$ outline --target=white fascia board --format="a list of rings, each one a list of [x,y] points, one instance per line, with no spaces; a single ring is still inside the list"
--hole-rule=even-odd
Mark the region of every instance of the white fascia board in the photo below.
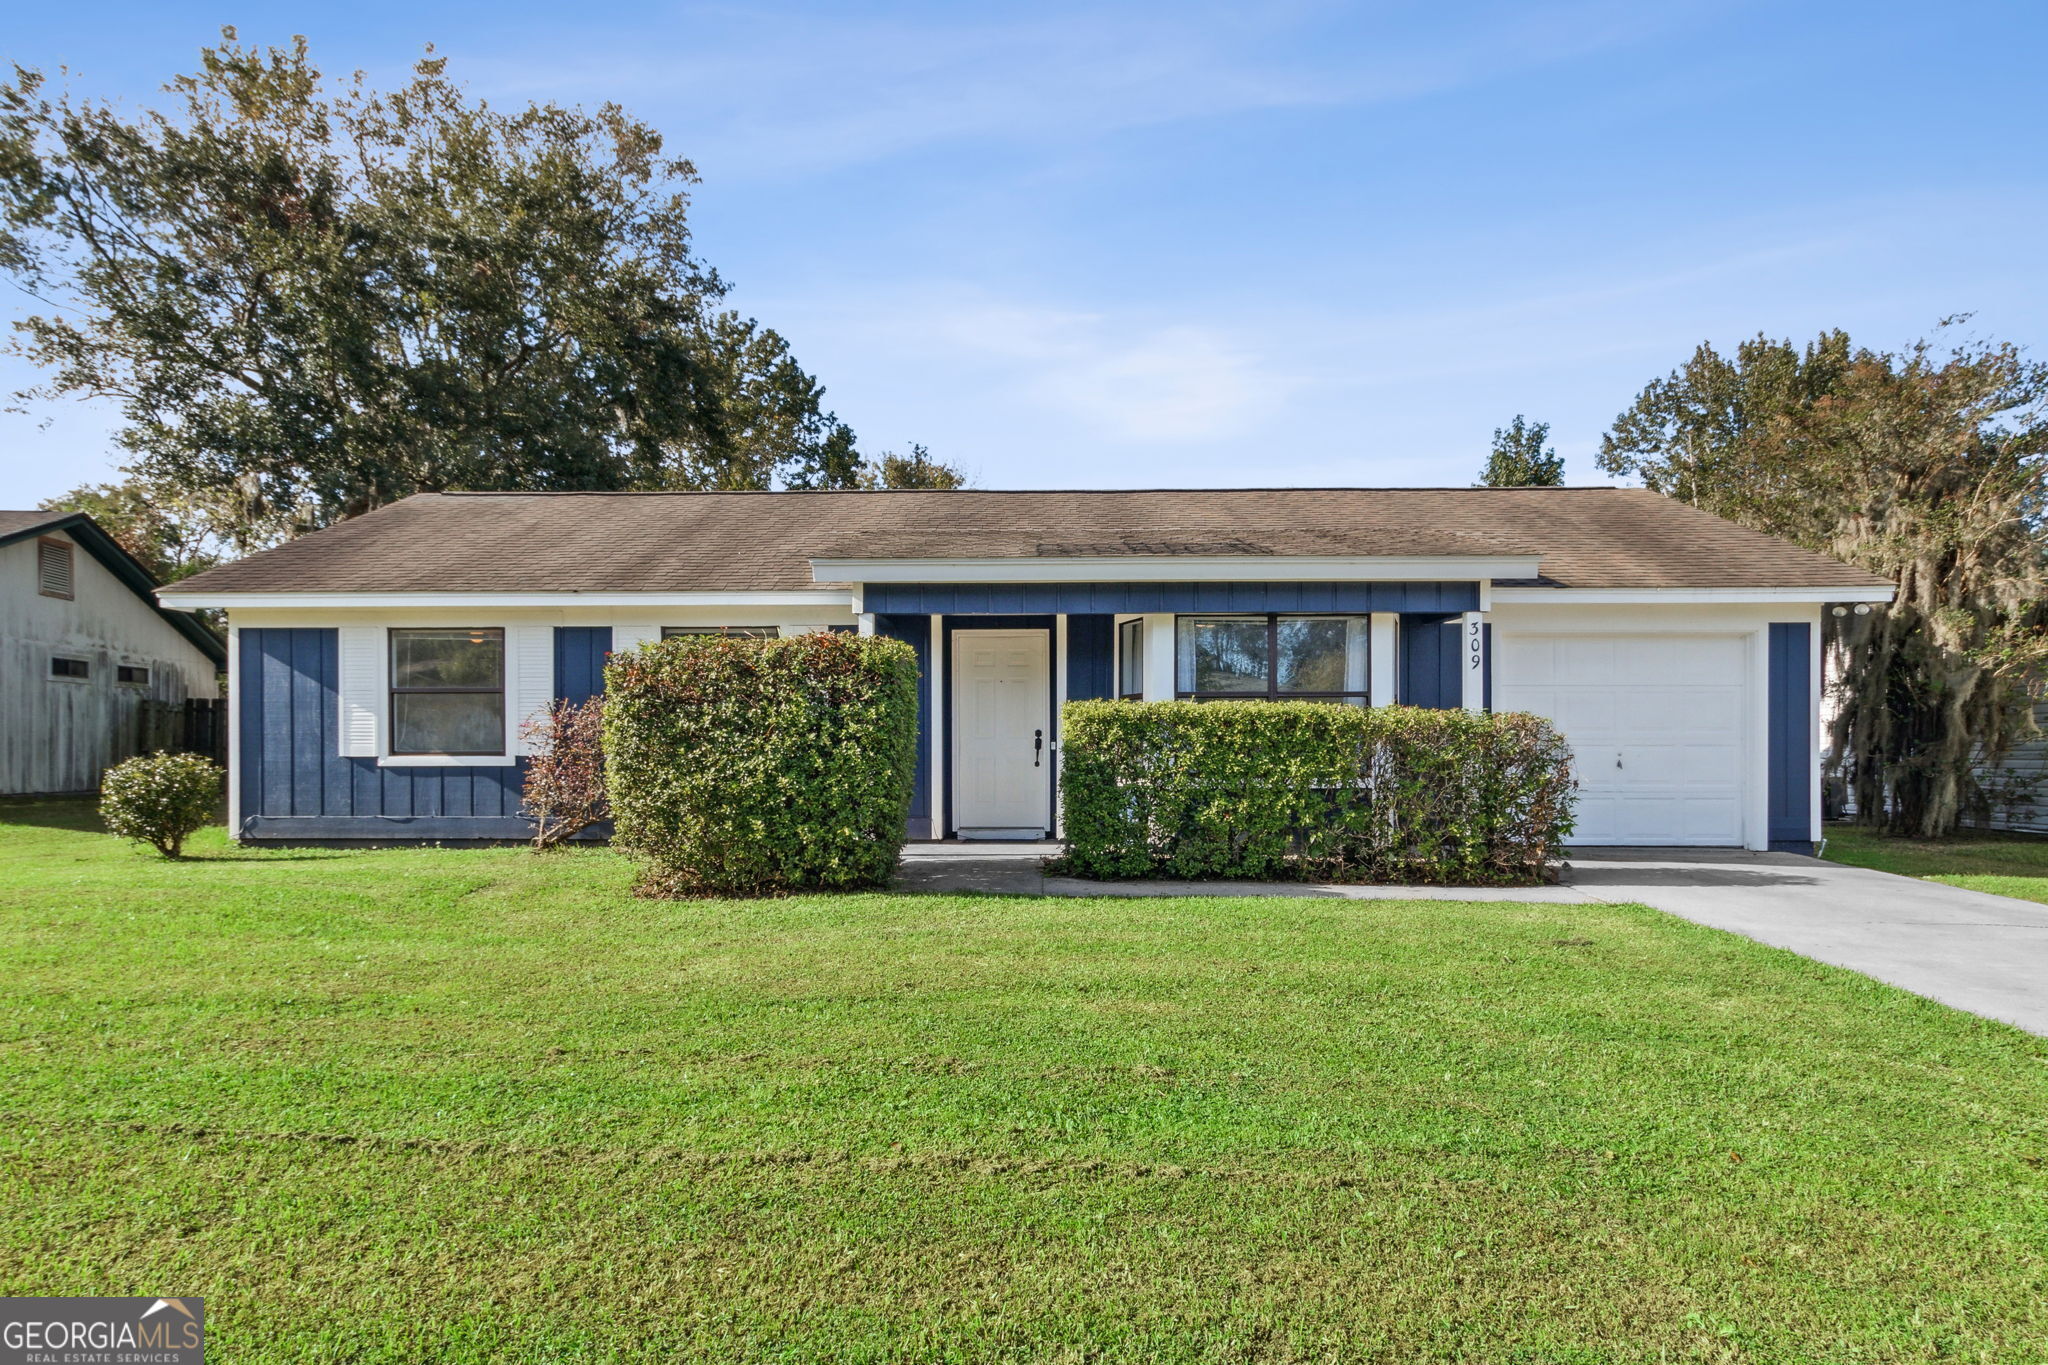
[[[1891,587],[1776,588],[1596,588],[1586,589],[1495,586],[1490,593],[1493,603],[1620,604],[1787,603],[1892,602],[1896,590]]]
[[[159,601],[166,607],[184,610],[200,607],[237,609],[258,608],[286,608],[355,609],[459,607],[549,608],[564,607],[707,607],[716,606],[772,607],[851,606],[855,595],[847,589],[761,591],[497,593],[477,592],[334,593],[328,592],[252,592],[184,593],[168,587],[158,591]]]
[[[874,583],[1009,583],[1264,581],[1458,581],[1532,577],[1538,573],[1539,556],[1317,557],[1261,556],[1103,556],[1095,557],[968,559],[812,559],[814,581]]]

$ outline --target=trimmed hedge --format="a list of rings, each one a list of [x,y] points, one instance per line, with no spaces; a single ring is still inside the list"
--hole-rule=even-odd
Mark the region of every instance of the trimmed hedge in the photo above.
[[[763,895],[882,886],[892,877],[904,839],[914,766],[919,671],[910,646],[884,638],[818,633],[780,640],[716,635],[681,636],[613,655],[607,664],[603,740],[615,846],[641,862],[640,893],[655,896]]]
[[[1320,702],[1073,702],[1063,709],[1061,787],[1067,850],[1057,869],[1086,877],[1247,878],[1508,885],[1553,880],[1561,842],[1570,831],[1574,789],[1568,744],[1548,722],[1526,713],[1487,714],[1405,707],[1359,708]]]

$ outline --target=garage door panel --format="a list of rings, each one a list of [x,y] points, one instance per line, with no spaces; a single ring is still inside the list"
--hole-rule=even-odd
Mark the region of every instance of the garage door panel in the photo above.
[[[1575,828],[1570,842],[1590,845],[1617,844],[1623,841],[1616,824],[1621,802],[1616,796],[1609,794],[1594,794],[1582,792],[1575,811]]]
[[[1561,684],[1580,685],[1611,683],[1618,663],[1614,646],[1611,641],[1566,639],[1550,642],[1553,652],[1552,669],[1556,681]]]
[[[1635,687],[1610,685],[1596,689],[1577,689],[1586,695],[1581,704],[1595,695],[1611,708],[1610,727],[1620,734],[1646,739],[1666,737],[1675,742],[1704,733],[1728,733],[1740,728],[1743,703],[1743,690],[1736,687],[1692,686]]]
[[[1628,637],[1616,644],[1608,655],[1616,672],[1603,681],[1625,676],[1640,686],[1692,686],[1706,680],[1741,676],[1746,656],[1745,643],[1738,637],[1648,637]],[[1558,644],[1577,637],[1566,637]]]
[[[1533,710],[1554,720],[1569,734],[1580,733],[1589,737],[1619,734],[1616,723],[1615,702],[1608,690],[1583,687],[1561,687],[1547,690],[1547,710],[1518,704],[1504,709]],[[1495,704],[1499,704],[1499,690],[1497,686]]]
[[[1603,748],[1590,744],[1574,752],[1582,758],[1581,781],[1593,775],[1593,764],[1603,764],[1611,773],[1602,777],[1613,784],[1632,788],[1653,787],[1694,788],[1704,786],[1739,786],[1744,768],[1741,747],[1731,744],[1681,743],[1624,743]]]
[[[1742,637],[1589,636],[1520,636],[1503,633],[1495,641],[1494,704],[1500,710],[1526,710],[1552,719],[1571,745],[1580,787],[1574,844],[1739,845],[1744,841],[1750,754],[1745,731],[1750,722],[1748,645]]]
[[[1741,749],[1733,744],[1713,745],[1694,744],[1676,747],[1673,768],[1675,780],[1686,788],[1715,785],[1739,787],[1743,776],[1744,761]]]
[[[1493,661],[1495,685],[1533,688],[1555,682],[1555,650],[1551,641],[1532,638],[1527,647],[1506,655],[1497,650]]]
[[[1620,806],[1617,815],[1618,843],[1654,845],[1726,844],[1740,842],[1740,803],[1732,798],[1699,798],[1668,792],[1660,794],[1641,794]]]

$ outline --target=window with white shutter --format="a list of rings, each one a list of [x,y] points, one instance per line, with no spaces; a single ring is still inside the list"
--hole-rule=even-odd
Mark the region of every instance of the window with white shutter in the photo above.
[[[41,596],[70,600],[74,598],[74,574],[73,545],[67,540],[51,537],[38,540],[38,589]]]
[[[338,685],[340,754],[346,757],[379,757],[387,701],[387,668],[385,630],[381,628],[344,626],[339,629]]]

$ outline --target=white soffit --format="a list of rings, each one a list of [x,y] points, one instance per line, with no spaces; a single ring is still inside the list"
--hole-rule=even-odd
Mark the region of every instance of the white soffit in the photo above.
[[[595,607],[766,607],[835,606],[851,609],[854,594],[846,589],[757,591],[641,592],[394,592],[372,593],[309,592],[252,592],[182,593],[172,587],[158,590],[160,604],[171,609],[276,607],[358,609],[444,607],[554,608],[572,606]]]
[[[1781,603],[1891,602],[1896,594],[1893,587],[1617,588],[1584,588],[1510,587],[1494,586],[1491,591],[1492,603],[1608,604]]]
[[[812,559],[813,577],[816,582],[901,583],[970,583],[1400,581],[1458,581],[1535,577],[1539,556],[1319,557],[1235,555],[1231,556],[1093,556],[978,559]]]

